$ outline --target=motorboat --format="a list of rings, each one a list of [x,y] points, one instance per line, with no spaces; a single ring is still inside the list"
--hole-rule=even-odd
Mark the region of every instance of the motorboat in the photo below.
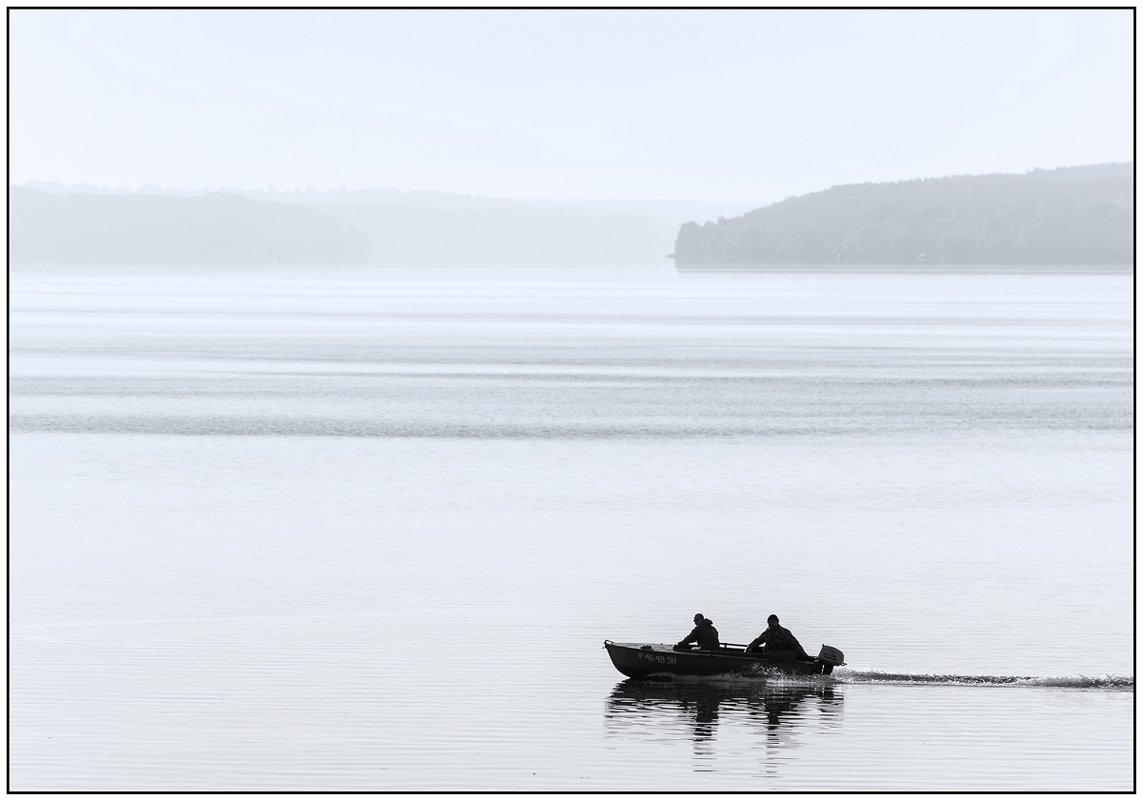
[[[798,658],[788,654],[767,656],[764,652],[747,652],[744,645],[722,643],[717,650],[682,649],[670,644],[621,643],[605,640],[604,645],[615,667],[626,676],[634,678],[653,676],[711,676],[727,674],[774,675],[830,675],[835,667],[845,664],[844,655],[840,650],[824,644],[817,657]]]

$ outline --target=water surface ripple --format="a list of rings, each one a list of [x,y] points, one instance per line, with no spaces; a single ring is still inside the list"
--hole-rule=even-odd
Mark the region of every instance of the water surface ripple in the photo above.
[[[651,267],[642,272],[423,276],[393,272],[16,271],[10,297],[10,788],[16,790],[695,790],[1132,790],[1134,786],[1133,419],[1132,276],[1061,271],[1023,274],[819,271],[683,276]],[[847,665],[827,680],[626,681],[610,664],[601,641],[663,642],[683,637],[696,610],[711,616],[725,641],[748,642],[775,612],[811,652],[826,642],[845,651]]]

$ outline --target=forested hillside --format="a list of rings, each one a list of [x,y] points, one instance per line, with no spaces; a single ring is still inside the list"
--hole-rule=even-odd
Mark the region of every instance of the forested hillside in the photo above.
[[[630,264],[661,265],[682,220],[745,212],[756,204],[704,202],[588,200],[517,200],[433,192],[404,192],[393,189],[316,191],[232,190],[215,192],[143,187],[135,191],[45,183],[9,189],[10,256],[13,263],[267,263],[371,263],[383,265],[479,265],[550,266]]]
[[[700,225],[691,221],[683,225],[676,240],[675,255],[678,266],[733,264],[819,263],[1082,264],[1132,263],[1133,257],[1133,163],[1120,163],[1006,174],[921,179],[893,183],[845,185],[782,201],[738,217]]]
[[[21,187],[9,187],[9,256],[13,263],[84,263],[88,262],[163,263],[367,262],[370,254],[369,242],[363,234],[319,211],[298,206],[253,200],[232,194],[214,193],[199,197],[93,194],[51,194]]]

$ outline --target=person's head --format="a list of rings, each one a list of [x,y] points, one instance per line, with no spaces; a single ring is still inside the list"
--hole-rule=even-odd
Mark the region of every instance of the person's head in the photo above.
[[[696,625],[700,623],[704,620],[704,616],[700,613],[695,613],[693,620]]]
[[[768,628],[774,628],[778,627],[779,623],[779,619],[776,615],[772,614],[767,617]]]

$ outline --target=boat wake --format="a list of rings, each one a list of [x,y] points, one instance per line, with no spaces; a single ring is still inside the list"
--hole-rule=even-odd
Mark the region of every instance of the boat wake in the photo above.
[[[834,672],[832,677],[835,682],[845,684],[935,685],[1045,687],[1083,689],[1112,689],[1134,691],[1134,677],[1119,675],[1089,676],[1085,675],[1053,677],[973,675],[945,674],[921,674],[852,670],[841,668]]]
[[[831,676],[794,676],[761,671],[713,676],[676,676],[661,674],[649,677],[653,681],[668,681],[678,684],[717,685],[727,687],[767,687],[772,689],[818,687],[831,687],[851,685],[932,686],[1027,687],[1074,689],[1089,689],[1134,692],[1134,676],[1121,675],[1087,676],[1082,675],[1052,677],[905,673],[837,668]]]

